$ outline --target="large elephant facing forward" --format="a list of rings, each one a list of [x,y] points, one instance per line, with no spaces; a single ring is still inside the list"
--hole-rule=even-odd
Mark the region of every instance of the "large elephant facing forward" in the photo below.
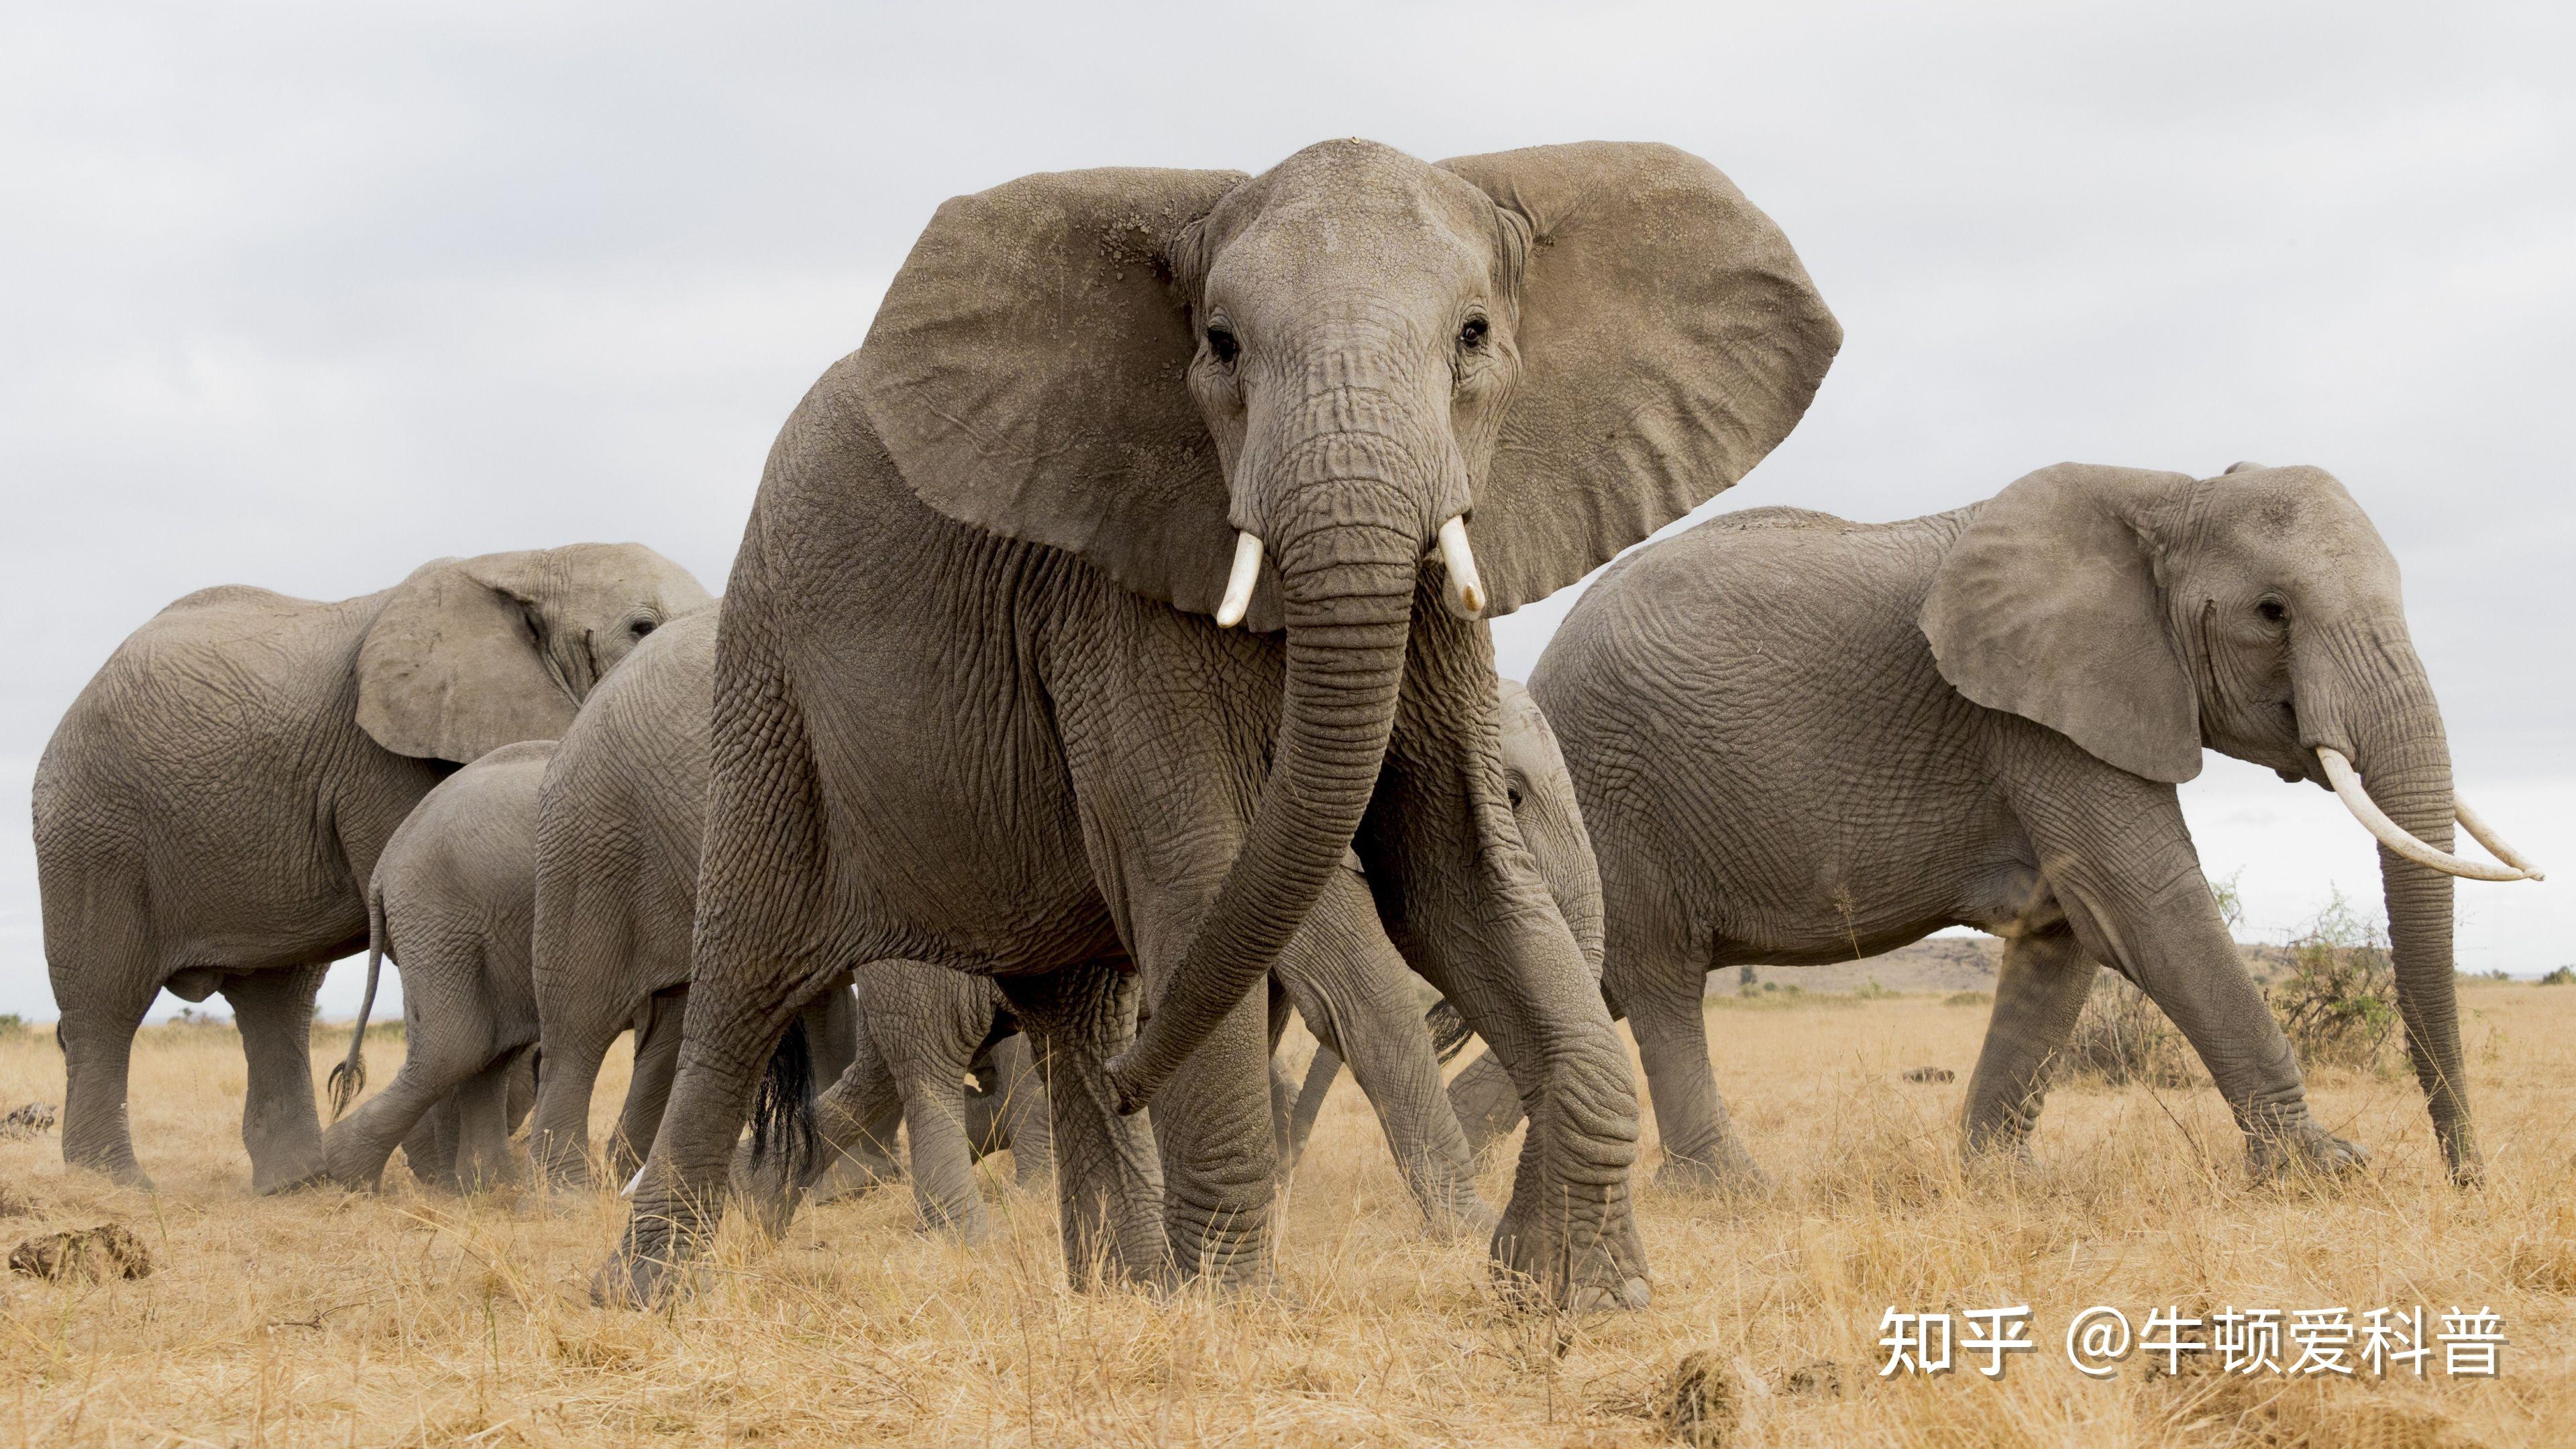
[[[2257,1170],[2345,1167],[2361,1155],[2312,1119],[2295,1056],[2247,972],[2213,902],[2176,797],[2210,748],[2336,789],[2380,836],[2396,977],[2408,1044],[2452,1173],[2477,1175],[2453,995],[2451,875],[2521,876],[2450,856],[2456,805],[2442,719],[2408,634],[2391,552],[2341,484],[2318,469],[2238,467],[2219,477],[2060,464],[1961,511],[1877,526],[1782,508],[1722,516],[1620,563],[1572,610],[1531,679],[1567,754],[1610,906],[1605,992],[1635,1028],[1672,1176],[1721,1182],[1751,1175],[1712,1081],[1701,1007],[1705,972],[1735,963],[1810,964],[1888,950],[1949,924],[1977,926],[2007,938],[1991,1024],[1967,1097],[1970,1142],[2019,1150],[2035,1122],[2051,1054],[2065,1044],[2101,962],[2134,980],[2185,1033],[2231,1106]]]
[[[49,743],[34,780],[34,823],[48,961],[68,1073],[64,1159],[149,1186],[134,1155],[125,1112],[131,1036],[161,989],[195,1002],[221,990],[233,1005],[250,1071],[243,1131],[257,1191],[273,1193],[323,1170],[308,1041],[313,1000],[328,963],[367,944],[365,887],[388,836],[443,775],[504,743],[559,735],[593,685],[653,628],[711,603],[687,572],[639,544],[577,544],[559,548],[433,561],[388,591],[335,603],[309,602],[242,585],[207,589],[176,601],[124,642],[76,699]]]
[[[1481,616],[1548,594],[1742,475],[1795,425],[1840,335],[1780,232],[1708,164],[1663,146],[1588,144],[1427,163],[1356,139],[1311,146],[1264,174],[1126,169],[1038,175],[944,204],[892,284],[865,345],[813,388],[775,444],[720,623],[711,790],[690,1009],[677,1085],[602,1295],[658,1298],[711,1222],[764,1058],[813,981],[855,959],[916,958],[994,974],[1048,1068],[1068,1264],[1149,1278],[1267,1273],[1273,1169],[1262,981],[1355,845],[1393,942],[1499,1051],[1536,1122],[1492,1248],[1502,1266],[1568,1305],[1643,1300],[1645,1267],[1627,1197],[1637,1129],[1632,1075],[1578,948],[1523,845],[1503,787],[1491,638]]]

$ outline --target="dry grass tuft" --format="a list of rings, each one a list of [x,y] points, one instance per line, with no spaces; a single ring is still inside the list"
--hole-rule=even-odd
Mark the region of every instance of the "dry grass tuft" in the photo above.
[[[1666,1445],[1722,1421],[1733,1445],[2537,1445],[2563,1442],[2576,1413],[2576,1122],[2576,993],[2479,982],[2462,993],[2489,1182],[2473,1194],[2447,1187],[2412,1080],[2328,1065],[2309,1074],[2320,1121],[2375,1153],[2370,1171],[2337,1191],[2288,1193],[2249,1186],[2225,1107],[2206,1089],[2068,1081],[2052,1093],[2029,1170],[1969,1171],[1956,1152],[1961,1086],[1903,1084],[1906,1067],[1973,1064],[1984,1016],[1925,997],[1711,1009],[1711,1041],[1738,1126],[1775,1185],[1755,1198],[1710,1199],[1640,1186],[1639,1221],[1657,1274],[1648,1311],[1580,1321],[1510,1310],[1488,1283],[1481,1244],[1427,1239],[1363,1101],[1346,1082],[1330,1099],[1282,1212],[1279,1288],[1238,1297],[1066,1288],[1051,1205],[1009,1191],[1007,1162],[983,1169],[996,1231],[977,1249],[917,1233],[907,1186],[812,1210],[776,1245],[728,1224],[695,1298],[653,1315],[592,1309],[583,1290],[623,1222],[613,1191],[554,1204],[507,1192],[469,1203],[423,1195],[396,1168],[381,1198],[317,1191],[253,1200],[238,1136],[243,1062],[227,1029],[154,1028],[134,1057],[137,1146],[163,1191],[146,1197],[61,1168],[57,1139],[0,1143],[0,1177],[39,1201],[21,1236],[124,1221],[157,1263],[142,1280],[0,1278],[0,1445],[813,1445]],[[2067,1367],[2061,1341],[2069,1317],[2093,1303],[2147,1306],[2492,1306],[2510,1339],[2498,1380],[2351,1380],[2146,1374],[2139,1360],[2098,1382]],[[2026,1304],[2040,1348],[2003,1374],[1879,1379],[1881,1312]],[[42,1032],[0,1038],[0,1101],[61,1100],[61,1058]],[[625,1082],[614,1064],[597,1105],[603,1131]],[[346,1043],[325,1032],[321,1066]],[[1499,1202],[1508,1163],[1485,1179]],[[1641,1183],[1656,1164],[1650,1122]]]

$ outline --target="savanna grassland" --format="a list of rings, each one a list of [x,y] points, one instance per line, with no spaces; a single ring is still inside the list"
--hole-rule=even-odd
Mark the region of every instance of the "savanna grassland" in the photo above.
[[[380,1198],[324,1190],[253,1200],[238,1134],[244,1066],[227,1027],[149,1029],[135,1052],[135,1135],[158,1197],[64,1173],[56,1137],[0,1143],[0,1183],[30,1210],[0,1221],[0,1243],[120,1219],[148,1245],[157,1270],[131,1282],[0,1280],[0,1441],[32,1445],[990,1444],[1648,1444],[1673,1441],[1660,1411],[1684,1355],[1713,1350],[1722,1407],[1700,1441],[1792,1445],[2541,1444],[2576,1442],[2576,989],[2472,983],[2462,1001],[2490,1179],[2477,1193],[2447,1188],[2411,1078],[2327,1069],[2310,1074],[2320,1117],[2376,1154],[2367,1178],[2327,1191],[2251,1187],[2223,1106],[2208,1088],[2062,1086],[2049,1102],[2033,1173],[1963,1170],[1953,1122],[1987,1014],[1978,1003],[1935,996],[1711,1003],[1720,1077],[1751,1147],[1776,1179],[1768,1196],[1729,1203],[1641,1188],[1639,1216],[1656,1272],[1651,1310],[1574,1322],[1509,1310],[1486,1283],[1482,1243],[1426,1239],[1357,1089],[1339,1085],[1285,1203],[1277,1291],[1234,1298],[1068,1290],[1050,1204],[1010,1193],[1005,1163],[982,1168],[999,1226],[980,1248],[917,1234],[908,1188],[811,1209],[773,1246],[728,1225],[701,1293],[661,1314],[594,1310],[583,1289],[622,1221],[613,1194],[552,1206],[505,1192],[473,1203],[421,1195],[397,1166]],[[2098,1382],[2066,1364],[2068,1319],[2099,1302],[2142,1322],[2148,1306],[2365,1307],[2494,1308],[2510,1341],[2494,1380],[2397,1380],[2151,1373],[2138,1355]],[[2039,1346],[1992,1381],[1968,1368],[1937,1378],[1877,1379],[1881,1312],[2027,1304]],[[0,1039],[0,1106],[62,1099],[62,1059],[41,1029]],[[625,1081],[614,1065],[597,1100],[604,1131]],[[375,1082],[389,1080],[399,1043],[371,1045]],[[1953,1068],[1950,1083],[1906,1081],[1918,1065]],[[316,1072],[339,1050],[322,1032]]]

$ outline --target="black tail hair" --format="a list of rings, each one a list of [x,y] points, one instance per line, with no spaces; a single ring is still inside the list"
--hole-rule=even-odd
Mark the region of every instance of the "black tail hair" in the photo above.
[[[1474,1035],[1453,1003],[1444,997],[1426,1012],[1425,1025],[1431,1034],[1437,1060],[1445,1065],[1461,1052]]]
[[[811,1047],[802,1016],[792,1022],[770,1059],[758,1091],[751,1122],[752,1138],[751,1160],[755,1166],[764,1163],[772,1153],[782,1153],[789,1182],[801,1182],[808,1165],[819,1155],[820,1145],[815,1113],[815,1077]]]

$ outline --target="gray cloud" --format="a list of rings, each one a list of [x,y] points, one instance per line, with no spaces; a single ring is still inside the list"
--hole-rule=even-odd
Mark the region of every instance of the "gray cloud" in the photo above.
[[[763,7],[449,6],[398,15],[334,5],[17,7],[0,26],[0,444],[0,601],[17,665],[0,680],[0,782],[19,793],[60,710],[118,639],[176,594],[232,579],[328,598],[381,588],[423,557],[594,537],[639,538],[722,580],[772,431],[817,372],[858,343],[877,295],[938,200],[1033,170],[1116,163],[1258,167],[1322,135],[1362,133],[1432,156],[1594,136],[1667,139],[1715,159],[1786,226],[1848,328],[1848,346],[1804,427],[1722,507],[1786,501],[1876,519],[1953,507],[2062,457],[2212,472],[2239,458],[2320,463],[2344,477],[2396,546],[2466,782],[2543,859],[2576,862],[2564,739],[2576,509],[2561,482],[2576,442],[2576,99],[2562,73],[2576,24],[2562,6],[2466,6],[2381,24],[2344,5],[1910,8],[1375,4],[1239,7]],[[2369,853],[2303,795],[2217,767],[2191,798],[2207,856],[2284,920],[2338,879],[2369,890]],[[2542,968],[2566,959],[2576,918],[2555,886],[2463,889],[2463,964]],[[22,834],[0,844],[0,1008],[47,1016],[30,856]],[[1501,626],[1506,667],[1527,669],[1561,600]]]

